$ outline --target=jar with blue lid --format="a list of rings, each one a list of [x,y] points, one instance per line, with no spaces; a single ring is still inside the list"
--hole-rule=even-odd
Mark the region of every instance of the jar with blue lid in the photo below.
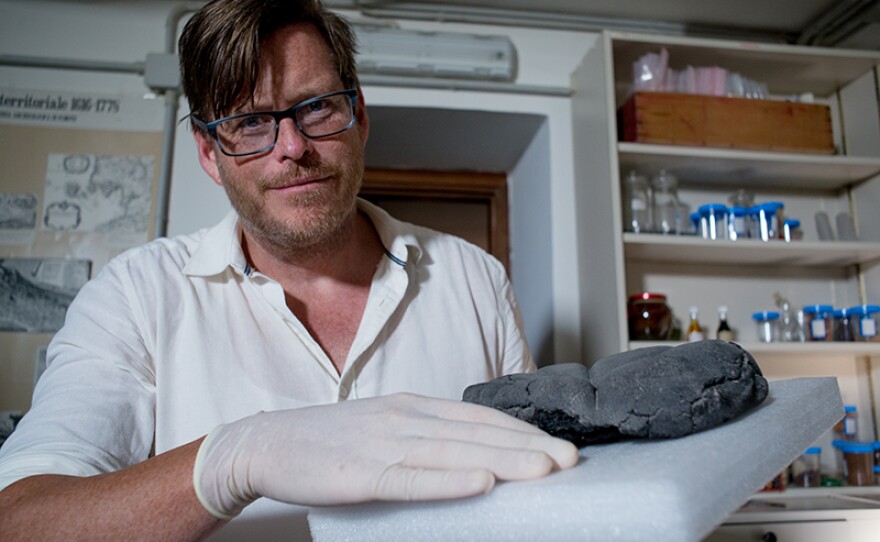
[[[851,309],[844,308],[833,311],[834,325],[834,337],[835,341],[852,342],[855,340],[852,323],[853,317]]]
[[[790,469],[792,480],[793,487],[821,487],[821,466],[820,468],[821,451],[821,447],[810,447],[797,458],[792,464]]]
[[[873,443],[869,442],[853,441],[845,441],[843,442],[835,441],[835,445],[843,452],[845,476],[849,485],[854,486],[866,486],[875,484],[874,466],[874,448]]]
[[[748,229],[747,210],[745,207],[737,206],[728,207],[728,239],[733,240],[743,239],[747,238],[749,234]]]
[[[817,304],[803,307],[804,327],[805,334],[808,341],[834,341],[834,328],[833,309],[832,305]]]
[[[780,237],[782,211],[784,207],[781,202],[768,202],[752,206],[748,212],[750,237],[764,241],[776,239]]]
[[[693,230],[698,233],[700,232],[701,225],[700,223],[701,219],[699,211],[694,211],[689,214],[689,216]]]
[[[877,322],[878,313],[880,313],[880,306],[876,305],[861,305],[848,309],[851,315],[850,322],[852,329],[853,340],[858,341],[878,341]]]
[[[801,225],[800,220],[792,218],[785,218],[783,222],[782,239],[786,242],[796,241],[802,239],[803,234],[800,228]]]
[[[756,324],[758,340],[765,343],[776,342],[779,340],[779,323],[780,313],[775,311],[762,311],[753,313],[752,317]]]
[[[727,239],[728,223],[728,209],[726,205],[719,203],[711,203],[699,207],[698,210],[700,217],[700,226],[698,230],[702,238],[712,240]]]

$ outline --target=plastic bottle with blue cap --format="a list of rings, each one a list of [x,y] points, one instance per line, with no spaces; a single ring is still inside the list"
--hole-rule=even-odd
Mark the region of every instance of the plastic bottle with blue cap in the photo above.
[[[824,304],[816,304],[803,307],[804,327],[805,336],[808,341],[834,341],[834,333],[833,306]]]
[[[791,467],[792,485],[796,487],[820,487],[821,483],[821,447],[811,447],[806,450],[792,463]]]
[[[710,203],[699,207],[698,210],[700,217],[700,229],[698,230],[702,238],[710,240],[728,239],[728,209],[726,205],[719,203]]]
[[[858,411],[856,405],[844,405],[844,416],[834,425],[834,432],[839,441],[853,441],[857,439],[858,431]]]
[[[780,313],[775,311],[761,311],[753,313],[752,316],[756,323],[758,340],[765,343],[776,342],[779,340],[779,329],[778,325],[780,316]]]
[[[732,206],[728,208],[728,239],[733,240],[738,240],[748,238],[749,232],[748,232],[747,209],[741,206]]]
[[[852,329],[853,339],[857,341],[878,341],[877,321],[878,313],[880,313],[880,305],[866,305],[854,306],[849,309],[850,316],[850,325]]]
[[[842,452],[844,460],[844,469],[847,483],[852,486],[867,486],[875,484],[874,466],[874,446],[872,442],[850,441],[835,441],[834,445]]]
[[[781,228],[781,219],[784,206],[781,202],[768,202],[752,206],[748,211],[750,237],[764,241],[768,241],[778,239]]]
[[[783,220],[783,226],[782,237],[785,242],[793,242],[802,239],[802,232],[800,228],[801,223],[800,220],[792,218],[787,218]]]
[[[852,313],[850,309],[844,308],[833,311],[834,323],[834,331],[835,341],[852,342],[855,340],[852,327]]]

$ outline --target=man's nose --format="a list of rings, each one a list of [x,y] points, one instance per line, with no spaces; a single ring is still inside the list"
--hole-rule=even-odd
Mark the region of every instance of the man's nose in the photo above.
[[[311,140],[302,134],[292,118],[285,118],[280,121],[278,127],[278,135],[274,151],[293,159],[298,159],[310,149],[311,145]]]

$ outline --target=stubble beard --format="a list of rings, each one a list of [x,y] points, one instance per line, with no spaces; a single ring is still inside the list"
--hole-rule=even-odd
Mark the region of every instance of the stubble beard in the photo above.
[[[342,166],[329,166],[312,159],[302,160],[288,171],[273,177],[262,177],[252,181],[251,191],[243,185],[249,181],[232,179],[222,167],[220,172],[225,190],[245,229],[260,242],[270,245],[277,256],[295,258],[305,252],[315,253],[334,249],[346,240],[350,231],[346,227],[355,212],[357,195],[361,187],[363,172],[363,158],[353,157]],[[284,185],[288,178],[313,175],[328,176],[335,181],[326,184],[319,189],[305,193],[285,196],[284,208],[289,211],[282,214],[269,212],[264,199],[271,196],[271,187]]]

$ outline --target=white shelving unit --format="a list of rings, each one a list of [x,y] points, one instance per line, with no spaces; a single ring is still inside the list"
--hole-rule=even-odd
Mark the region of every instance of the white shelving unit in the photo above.
[[[675,315],[686,325],[689,306],[698,306],[708,337],[714,337],[717,306],[726,305],[741,344],[754,354],[766,372],[775,377],[837,375],[845,402],[859,405],[866,438],[877,438],[873,420],[877,408],[873,388],[879,389],[880,343],[763,344],[755,341],[751,313],[774,308],[772,294],[779,292],[796,306],[821,303],[842,307],[880,302],[880,116],[877,81],[880,53],[872,52],[607,32],[597,41],[573,76],[576,93],[573,101],[576,186],[578,255],[582,278],[581,309],[583,352],[588,362],[619,351],[657,343],[629,343],[625,303],[630,295],[644,291],[664,292]],[[832,155],[772,152],[619,142],[616,113],[629,94],[634,60],[667,49],[670,67],[719,66],[767,84],[772,97],[779,99],[809,93],[831,108],[836,153]],[[757,201],[779,200],[785,202],[785,214],[802,219],[805,240],[794,242],[708,241],[692,236],[623,233],[620,179],[633,169],[649,177],[664,169],[678,177],[680,198],[694,209],[703,203],[722,202],[738,187],[754,191]],[[852,214],[861,240],[852,242],[821,242],[816,234],[813,217],[817,211]]]
[[[807,266],[844,268],[856,265],[869,265],[880,261],[880,242],[833,242],[805,241],[789,243],[774,242],[770,243],[748,239],[735,241],[711,241],[691,236],[669,236],[625,233],[623,237],[626,260],[649,262],[667,262],[706,264],[767,265],[802,267]]]
[[[664,168],[678,173],[681,182],[688,184],[701,183],[710,183],[716,186],[736,188],[762,188],[768,183],[778,187],[817,190],[839,190],[871,178],[880,172],[880,157],[857,157],[834,155],[818,155],[746,151],[727,149],[698,148],[621,142],[617,144],[620,169],[626,171],[633,169],[657,170]]]
[[[759,343],[750,317],[753,312],[774,308],[773,294],[779,292],[797,306],[816,303],[831,304],[838,308],[869,302],[880,305],[880,108],[877,84],[880,53],[608,32],[603,34],[574,74],[573,137],[575,148],[578,259],[582,280],[580,301],[584,358],[588,362],[624,350],[675,342],[629,342],[626,307],[628,296],[645,291],[665,293],[675,316],[686,326],[689,306],[698,306],[707,337],[714,338],[716,306],[727,305],[732,326],[738,331],[737,341],[755,356],[768,379],[836,375],[844,402],[859,407],[860,438],[876,440],[880,378],[880,343]],[[836,152],[832,155],[771,152],[618,142],[616,113],[629,94],[633,62],[648,53],[667,48],[670,67],[719,66],[767,84],[774,98],[810,93],[831,109]],[[633,169],[649,177],[664,169],[679,178],[679,197],[693,208],[704,203],[725,202],[734,189],[745,188],[755,193],[757,201],[783,201],[786,215],[801,218],[805,239],[796,242],[708,241],[696,237],[623,233],[620,179]],[[819,242],[812,217],[820,210],[832,215],[845,210],[855,219],[860,241],[853,242]],[[793,529],[807,528],[790,510],[758,522],[788,521]],[[880,522],[880,511],[855,510],[874,519]],[[815,508],[803,517],[817,519]]]
[[[815,357],[824,358],[830,355],[859,356],[880,356],[880,342],[824,342],[812,343],[808,342],[800,343],[765,343],[754,341],[737,341],[741,346],[755,356],[760,357],[764,355],[793,355],[801,359]],[[630,341],[627,349],[645,348],[655,346],[684,344],[676,341]]]

